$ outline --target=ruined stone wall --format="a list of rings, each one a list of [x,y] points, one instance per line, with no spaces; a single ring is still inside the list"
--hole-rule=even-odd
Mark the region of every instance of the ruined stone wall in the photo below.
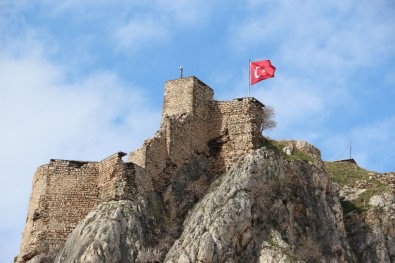
[[[214,101],[213,96],[213,90],[195,77],[191,77],[166,82],[161,128],[155,137],[146,141],[143,147],[129,154],[129,162],[134,162],[144,167],[147,172],[155,176],[155,180],[165,184],[167,175],[164,171],[168,168],[170,164],[176,167],[182,164],[193,153],[204,154],[210,156],[212,171],[216,174],[224,172],[240,157],[252,150],[258,148],[262,137],[260,129],[264,116],[263,110],[264,105],[253,98],[245,98],[228,101]]]
[[[145,172],[153,177],[155,190],[160,192],[167,184],[175,170],[193,153],[199,153],[208,154],[208,149],[207,142],[214,132],[212,124],[209,123],[211,110],[213,103],[213,90],[195,77],[191,77],[166,82],[161,127],[154,137],[145,141],[143,146],[130,154],[127,160],[145,168]]]
[[[162,117],[167,116],[175,115],[184,113],[193,112],[199,113],[198,108],[204,103],[208,104],[209,102],[213,100],[213,90],[204,83],[195,77],[190,77],[168,81],[166,82],[165,89],[163,106]]]
[[[50,165],[42,165],[37,169],[33,178],[32,187],[32,193],[31,193],[28,211],[25,227],[22,239],[19,257],[20,261],[18,262],[23,262],[30,259],[44,249],[40,246],[45,241],[46,233],[44,226],[47,220],[47,215],[45,212],[47,209],[45,196],[47,191],[47,180],[49,172],[48,169]]]
[[[239,158],[249,152],[249,151],[260,147],[260,141],[262,137],[260,128],[263,120],[263,113],[262,108],[265,106],[253,98],[244,98],[231,101],[232,102],[219,102],[218,105],[222,114],[222,130],[226,129],[228,130],[229,140],[226,144],[221,153],[225,156],[226,164],[226,168],[229,168],[230,164],[235,162]]]
[[[166,82],[165,87],[164,98],[163,105],[162,118],[165,116],[169,116],[182,113],[191,112],[193,111],[193,97],[192,99],[193,94],[192,89],[193,91],[193,80],[191,81],[188,77],[183,79],[179,79]]]
[[[144,176],[144,172],[142,168],[137,165],[133,163],[127,163],[123,162],[122,158],[127,153],[119,152],[110,156],[99,162],[99,176],[97,181],[98,191],[99,189],[98,203],[114,200],[130,200],[134,198],[137,192],[136,176],[140,178]]]
[[[163,172],[166,166],[166,163],[168,159],[168,154],[166,146],[166,138],[161,128],[161,130],[157,132],[156,136],[145,141],[142,147],[133,152],[129,154],[128,158],[128,162],[137,164],[144,169],[144,176],[148,178],[145,180],[152,180],[152,186],[146,185],[148,191],[149,187],[157,189],[161,188],[164,183],[165,185],[164,179]]]
[[[260,147],[260,141],[262,137],[260,129],[264,117],[263,108],[265,106],[254,98],[243,98],[230,101],[217,101],[212,109],[212,113],[210,122],[220,126],[215,129],[221,131],[208,142],[210,155],[210,160],[213,172],[218,173],[222,173],[229,169],[233,163],[234,163],[241,157],[252,150]]]
[[[98,171],[97,163],[74,161],[51,160],[49,169],[50,171],[48,178],[48,194],[47,198],[48,206],[48,228],[47,239],[50,244],[55,246],[63,243],[69,234],[75,227],[90,211],[94,209],[97,204],[97,199],[98,191],[96,182]]]
[[[27,222],[23,236],[19,263],[23,262],[33,256],[38,254],[56,249],[64,242],[69,234],[75,227],[97,204],[98,189],[96,183],[98,172],[98,164],[94,162],[66,161],[65,160],[51,160],[49,164],[41,166],[36,172],[33,183],[33,188],[30,201]]]
[[[217,133],[212,129],[214,128],[209,121],[210,114],[212,110],[213,101],[213,90],[201,81],[194,77],[190,77],[173,81],[167,81],[165,89],[165,94],[162,119],[162,125],[166,131],[166,141],[169,158],[175,163],[182,163],[192,152],[205,153],[208,151],[207,142],[212,133]],[[185,102],[186,98],[182,97],[182,92],[187,93],[188,102]],[[185,103],[188,105],[192,104],[192,107],[184,107]]]
[[[143,168],[145,168],[146,164],[146,152],[147,146],[146,148],[147,142],[147,140],[146,140],[141,148],[135,150],[128,155],[128,162],[137,164],[139,166]]]

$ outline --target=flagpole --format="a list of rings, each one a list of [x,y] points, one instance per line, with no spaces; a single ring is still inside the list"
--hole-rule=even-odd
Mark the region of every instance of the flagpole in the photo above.
[[[248,97],[250,97],[250,93],[251,79],[251,59],[249,59],[249,63],[248,78]]]

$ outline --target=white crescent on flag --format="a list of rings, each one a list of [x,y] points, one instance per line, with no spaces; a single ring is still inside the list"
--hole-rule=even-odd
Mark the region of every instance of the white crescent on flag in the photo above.
[[[258,73],[258,69],[260,69],[261,67],[259,67],[259,66],[255,68],[255,70],[254,74],[255,78],[259,78],[261,76],[266,72],[265,69],[264,70],[262,67],[261,74],[259,76]]]

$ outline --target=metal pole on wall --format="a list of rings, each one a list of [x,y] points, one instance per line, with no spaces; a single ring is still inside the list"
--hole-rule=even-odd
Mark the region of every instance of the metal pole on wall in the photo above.
[[[250,93],[251,79],[251,73],[250,75],[251,71],[251,59],[249,59],[249,65],[248,70],[249,68],[248,73],[248,97],[250,97]]]

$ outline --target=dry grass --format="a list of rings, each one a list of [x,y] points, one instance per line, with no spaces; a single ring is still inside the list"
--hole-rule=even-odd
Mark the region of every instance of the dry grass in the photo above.
[[[354,188],[357,187],[356,182],[360,182],[364,186],[363,188],[367,190],[357,198],[353,200],[349,201],[342,201],[343,210],[345,214],[351,211],[364,212],[369,206],[369,201],[372,196],[378,194],[382,193],[388,190],[388,186],[384,184],[376,179],[369,177],[370,171],[364,169],[360,167],[355,163],[341,162],[325,162],[325,167],[332,181],[337,183],[341,186],[349,186]]]

